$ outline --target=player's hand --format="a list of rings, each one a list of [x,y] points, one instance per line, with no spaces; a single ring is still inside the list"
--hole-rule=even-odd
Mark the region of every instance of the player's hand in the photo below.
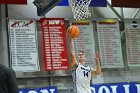
[[[95,58],[96,61],[99,61],[100,60],[100,56],[99,51],[96,51]]]

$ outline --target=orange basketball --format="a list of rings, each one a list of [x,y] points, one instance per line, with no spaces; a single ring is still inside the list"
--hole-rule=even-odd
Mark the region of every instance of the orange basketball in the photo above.
[[[78,37],[80,33],[80,29],[76,26],[73,25],[69,27],[67,31],[69,35],[73,38],[77,38]]]

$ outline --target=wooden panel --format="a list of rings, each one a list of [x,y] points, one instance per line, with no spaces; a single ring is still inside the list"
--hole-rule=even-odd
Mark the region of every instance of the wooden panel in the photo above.
[[[27,0],[0,0],[0,4],[27,4]]]
[[[136,8],[140,8],[140,0],[112,0],[112,6],[115,7],[127,7]]]

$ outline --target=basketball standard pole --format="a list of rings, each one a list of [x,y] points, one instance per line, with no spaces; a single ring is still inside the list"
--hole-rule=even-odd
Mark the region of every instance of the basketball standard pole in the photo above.
[[[135,13],[132,19],[135,19],[137,15],[140,11],[140,8],[138,8]]]
[[[124,18],[121,16],[119,14],[115,9],[115,7],[114,9],[108,1],[107,0],[107,4],[110,8],[116,15],[120,20],[120,21],[124,21]]]

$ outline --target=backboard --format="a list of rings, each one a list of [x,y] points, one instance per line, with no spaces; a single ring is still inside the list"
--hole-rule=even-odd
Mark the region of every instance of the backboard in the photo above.
[[[62,1],[60,0],[36,0],[32,3],[37,7],[37,12],[38,16],[43,16],[48,12],[54,7]]]
[[[37,8],[37,12],[38,16],[43,16],[53,8],[56,6],[70,6],[69,1],[71,0],[36,0],[33,2],[34,4]],[[90,4],[86,6],[90,6],[93,7],[91,6],[96,7],[106,7],[107,5],[107,0],[91,0]],[[85,1],[89,1],[87,0],[76,0],[78,2],[79,1],[83,1],[81,2]],[[85,12],[87,12],[86,10]]]

